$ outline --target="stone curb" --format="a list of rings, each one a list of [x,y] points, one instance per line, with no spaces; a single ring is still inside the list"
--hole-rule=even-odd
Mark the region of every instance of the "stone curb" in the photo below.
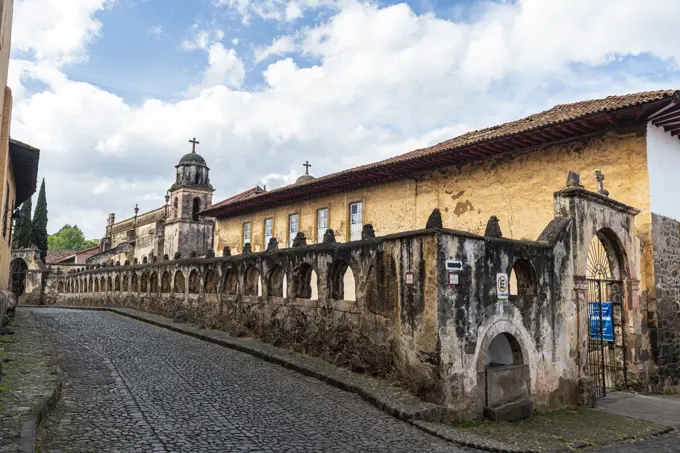
[[[26,421],[22,423],[20,435],[21,449],[24,453],[35,453],[37,445],[37,433],[41,423],[49,411],[53,409],[61,397],[62,387],[62,381],[58,379],[50,392],[42,397],[38,403],[33,408]]]
[[[20,305],[24,308],[52,308],[97,311],[107,311],[166,329],[248,354],[260,359],[286,368],[329,384],[344,391],[356,394],[380,410],[427,433],[460,446],[483,451],[503,453],[546,453],[534,450],[518,449],[509,446],[487,445],[478,442],[457,437],[445,424],[437,427],[430,426],[447,415],[447,409],[440,406],[434,406],[430,409],[422,410],[406,411],[397,407],[390,401],[381,398],[368,389],[347,380],[314,369],[310,366],[305,366],[286,357],[254,348],[240,342],[228,340],[224,338],[216,338],[192,329],[184,327],[158,315],[148,314],[144,312],[134,313],[139,310],[128,309],[124,310],[110,307],[39,305]],[[578,443],[568,447],[554,450],[550,453],[561,453],[592,446],[590,444]],[[668,427],[659,430],[640,440],[652,438],[671,432],[673,428]],[[164,319],[162,320],[150,319],[149,315]],[[623,442],[631,438],[622,438],[616,442]]]

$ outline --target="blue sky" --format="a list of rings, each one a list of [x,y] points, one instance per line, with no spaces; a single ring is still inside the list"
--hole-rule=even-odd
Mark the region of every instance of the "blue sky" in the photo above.
[[[187,141],[195,135],[201,142],[199,149],[211,167],[216,201],[258,184],[274,187],[290,183],[305,170],[300,164],[309,159],[317,176],[437,143],[467,131],[516,119],[562,103],[645,90],[680,88],[680,37],[678,0],[660,0],[645,3],[634,0],[516,0],[512,1],[434,0],[82,0],[16,0],[9,83],[14,93],[12,136],[42,149],[40,172],[47,182],[51,232],[65,223],[79,224],[90,237],[101,237],[109,211],[121,218],[129,216],[136,203],[143,210],[158,208],[173,178],[175,161],[191,148]]]

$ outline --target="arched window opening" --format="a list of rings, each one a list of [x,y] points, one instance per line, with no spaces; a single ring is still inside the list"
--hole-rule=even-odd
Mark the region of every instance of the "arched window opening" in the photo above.
[[[140,289],[141,293],[147,293],[149,284],[149,276],[147,272],[144,272],[141,277]]]
[[[140,292],[139,291],[139,286],[138,277],[136,273],[134,273],[133,275],[132,273],[131,284],[131,292],[136,293]]]
[[[501,333],[492,340],[487,350],[485,361],[485,366],[493,368],[494,367],[520,365],[524,364],[523,363],[521,348],[518,341],[514,336],[507,333]]]
[[[109,276],[107,280],[107,291],[111,292],[112,290],[113,292],[113,285],[111,276]]]
[[[216,273],[210,268],[205,275],[204,292],[208,294],[217,294],[217,280]]]
[[[150,287],[149,289],[150,293],[155,294],[157,293],[159,288],[158,283],[158,273],[154,272],[153,272],[150,277]]]
[[[200,172],[197,170],[194,176],[194,184],[198,185],[199,183],[200,185]]]
[[[63,293],[64,289],[64,285],[63,281],[59,281],[57,287],[58,294],[59,293]]]
[[[183,294],[187,291],[186,290],[185,278],[182,272],[183,271],[177,271],[174,277],[173,292],[177,294]]]
[[[197,270],[193,269],[190,273],[189,280],[189,293],[194,294],[198,294],[200,291],[200,278]]]
[[[303,263],[293,271],[293,292],[294,297],[302,299],[310,299],[314,300],[318,299],[318,277],[316,272],[312,266],[306,263]]]
[[[105,277],[102,276],[100,279],[100,292],[106,292],[106,281]]]
[[[356,286],[354,274],[352,269],[344,260],[337,260],[330,266],[328,282],[329,288],[329,298],[335,300],[339,300],[356,301]]]
[[[94,280],[93,292],[96,293],[100,292],[99,291],[99,281],[96,277]]]
[[[201,200],[198,196],[193,199],[192,214],[192,220],[194,221],[198,221],[199,219],[199,213],[201,210]]]
[[[225,282],[224,293],[228,295],[236,295],[238,287],[238,279],[236,271],[233,269],[229,269],[226,271]]]
[[[164,272],[162,276],[161,287],[161,292],[164,293],[170,293],[171,291],[171,278],[170,274],[168,271]]]
[[[173,213],[174,217],[177,217],[179,214],[179,201],[177,197],[176,196],[173,202]]]
[[[284,285],[286,279],[285,272],[282,266],[277,265],[269,272],[267,280],[268,296],[279,297],[286,297],[285,295],[286,289]]]
[[[89,293],[93,292],[93,282],[92,277],[89,277],[87,280],[87,291],[85,291]]]
[[[525,259],[518,259],[515,263],[510,274],[509,285],[509,292],[511,296],[532,296],[536,295],[537,287],[537,278],[531,262]]]
[[[78,280],[75,280],[74,287],[74,293],[79,293],[79,284]]]
[[[244,295],[249,296],[261,296],[262,294],[261,289],[260,272],[256,267],[251,267],[247,269],[244,278]]]
[[[124,292],[128,292],[129,290],[129,279],[128,275],[125,275],[123,278],[123,282],[122,291]]]

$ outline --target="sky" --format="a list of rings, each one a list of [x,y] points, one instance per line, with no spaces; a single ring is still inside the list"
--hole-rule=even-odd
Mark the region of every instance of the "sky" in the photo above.
[[[80,225],[88,238],[102,238],[108,213],[121,220],[132,216],[136,203],[142,212],[162,206],[180,157],[191,150],[190,139],[200,140],[197,150],[210,165],[215,202],[257,185],[273,188],[292,183],[304,171],[303,162],[310,160],[312,175],[319,176],[431,145],[469,131],[517,119],[562,103],[655,89],[680,89],[680,8],[677,0],[517,0],[513,1],[439,0],[15,0],[9,82],[14,97],[11,137],[41,149],[40,176],[46,180],[50,234],[66,223]]]

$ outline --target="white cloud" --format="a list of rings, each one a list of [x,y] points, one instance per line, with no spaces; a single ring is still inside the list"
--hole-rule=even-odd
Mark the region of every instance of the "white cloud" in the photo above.
[[[94,14],[113,5],[117,0],[71,0],[65,1],[43,0],[15,0],[14,5],[14,13],[12,39],[13,49],[31,54],[35,59],[43,64],[57,67],[87,59],[86,50],[87,45],[97,38],[103,25],[96,18]]]
[[[155,38],[156,39],[160,39],[164,34],[163,27],[160,25],[153,25],[148,29],[147,34]]]
[[[256,16],[262,19],[268,20],[292,22],[303,17],[308,10],[313,10],[324,8],[339,9],[345,4],[351,3],[356,0],[217,0],[216,5],[221,6],[225,6],[237,12],[242,18],[242,22],[246,24],[250,23],[252,17]]]
[[[349,1],[325,23],[309,29],[300,29],[254,51],[255,60],[300,51],[318,64],[304,68],[288,57],[262,67],[263,86],[256,89],[244,87],[245,66],[235,51],[222,45],[223,32],[194,30],[181,48],[206,53],[207,63],[200,84],[189,89],[190,96],[178,103],[150,100],[134,107],[119,97],[87,84],[73,82],[41,59],[38,63],[13,60],[10,80],[16,97],[11,135],[41,148],[41,171],[47,178],[51,229],[67,222],[81,224],[90,237],[102,235],[107,212],[117,212],[119,219],[128,216],[137,201],[144,210],[163,205],[163,195],[172,182],[176,160],[191,148],[186,141],[195,136],[200,140],[199,151],[209,163],[217,200],[260,183],[281,184],[293,181],[302,170],[301,163],[309,159],[317,176],[432,144],[468,130],[513,119],[559,103],[619,93],[680,86],[678,73],[657,74],[653,82],[634,72],[624,76],[599,70],[576,74],[575,63],[594,69],[615,57],[644,53],[668,60],[668,68],[676,68],[680,57],[678,20],[680,11],[675,0],[660,0],[644,4],[630,0],[592,2],[588,0],[525,0],[514,3],[489,3],[464,22],[441,20],[433,15],[417,16],[406,4],[388,7]],[[27,95],[22,86],[30,78],[48,86],[43,92]],[[252,2],[223,0],[227,6],[252,14]]]

